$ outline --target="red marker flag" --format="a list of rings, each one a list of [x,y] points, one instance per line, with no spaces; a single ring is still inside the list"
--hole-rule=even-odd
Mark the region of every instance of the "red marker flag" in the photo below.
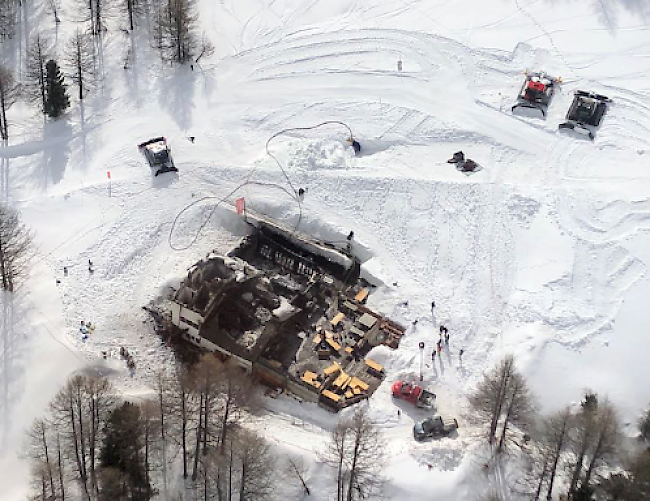
[[[241,198],[236,199],[235,203],[236,209],[238,214],[242,214],[244,212],[245,208],[245,198],[243,197],[239,197]]]
[[[111,179],[111,175],[110,171],[107,171],[107,176],[109,180]]]

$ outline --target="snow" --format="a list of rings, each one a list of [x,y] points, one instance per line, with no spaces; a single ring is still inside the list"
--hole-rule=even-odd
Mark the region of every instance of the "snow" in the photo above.
[[[193,70],[162,65],[143,35],[135,37],[137,71],[123,69],[128,40],[115,25],[106,37],[104,55],[106,86],[70,109],[65,119],[44,123],[34,110],[20,103],[9,110],[11,141],[0,148],[1,200],[19,209],[36,236],[37,256],[28,281],[11,299],[3,295],[0,438],[0,499],[23,500],[29,487],[27,462],[15,460],[23,449],[25,431],[69,375],[78,370],[108,372],[115,385],[129,394],[144,394],[153,373],[172,359],[154,335],[141,308],[206,254],[229,252],[249,230],[228,204],[244,195],[248,207],[316,239],[343,245],[353,229],[352,247],[363,262],[363,273],[376,285],[368,305],[409,327],[398,351],[376,348],[370,356],[386,367],[387,378],[369,402],[370,413],[382,428],[392,451],[385,465],[387,499],[419,499],[435,485],[434,500],[472,500],[492,485],[480,472],[481,459],[474,430],[464,421],[465,398],[492,363],[513,352],[545,411],[578,401],[586,386],[616,403],[632,435],[638,414],[650,401],[647,324],[650,151],[650,6],[641,1],[543,0],[424,0],[312,1],[200,0],[200,23],[217,51]],[[309,463],[310,481],[325,489],[328,481],[316,453],[335,419],[320,408],[282,397],[268,401],[269,413],[258,418],[267,436],[282,450],[298,451]],[[440,412],[460,418],[459,436],[427,444],[413,443],[412,422],[425,414],[390,398],[389,385],[396,377],[419,377],[419,342],[425,343],[423,384],[436,393]],[[556,131],[577,88],[605,94],[614,100],[592,143],[576,133]],[[527,68],[563,77],[546,119],[509,113]],[[136,144],[162,134],[169,141],[179,173],[153,177]],[[364,150],[355,158],[344,126],[333,125],[279,135],[270,145],[294,186],[307,188],[301,210],[287,193],[288,181],[264,149],[267,139],[283,129],[316,125],[333,119],[347,124]],[[445,162],[459,149],[485,168],[467,177]],[[441,322],[450,329],[450,349],[431,366],[430,354]],[[36,26],[53,33],[52,19],[35,17],[19,37],[21,43]],[[122,345],[133,354],[137,367],[133,378],[117,355]],[[19,72],[25,67],[4,45],[0,57]],[[85,343],[78,332],[81,319],[98,325]],[[207,196],[213,196],[184,212],[172,236],[169,230],[180,209]],[[63,15],[58,49],[75,26]],[[228,198],[204,225],[216,199]]]

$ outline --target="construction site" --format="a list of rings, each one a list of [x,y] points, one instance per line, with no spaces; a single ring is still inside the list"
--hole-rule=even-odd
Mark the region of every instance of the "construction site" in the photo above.
[[[172,322],[185,340],[225,359],[232,358],[261,382],[292,394],[303,401],[316,402],[330,410],[337,411],[369,397],[384,379],[384,368],[367,356],[372,348],[382,344],[396,349],[404,332],[404,327],[364,306],[374,286],[361,278],[361,263],[347,251],[288,231],[273,223],[256,221],[251,234],[226,256],[211,254],[191,267],[178,288],[173,292],[169,306]]]

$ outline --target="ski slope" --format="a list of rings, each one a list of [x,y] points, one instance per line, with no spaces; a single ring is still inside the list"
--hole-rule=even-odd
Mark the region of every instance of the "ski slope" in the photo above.
[[[200,0],[200,25],[216,46],[215,55],[191,69],[163,66],[142,32],[134,37],[135,59],[123,69],[129,41],[116,25],[106,37],[103,54],[105,82],[81,107],[75,102],[63,120],[45,123],[22,103],[10,109],[11,140],[0,149],[1,200],[19,209],[36,236],[37,254],[29,281],[11,298],[3,295],[0,419],[0,500],[23,500],[29,487],[27,464],[16,459],[23,449],[25,430],[74,370],[107,374],[124,392],[146,392],[152,373],[171,362],[140,309],[209,251],[228,252],[246,233],[246,225],[224,206],[201,228],[212,207],[210,200],[193,207],[170,235],[171,225],[180,209],[204,196],[224,197],[245,181],[253,181],[228,198],[244,196],[249,207],[292,226],[300,219],[298,231],[329,241],[342,241],[351,229],[367,275],[381,287],[369,298],[369,305],[410,327],[398,351],[379,350],[371,356],[388,368],[387,380],[369,402],[372,415],[383,429],[392,453],[385,463],[387,499],[474,500],[490,488],[502,489],[507,479],[486,478],[477,471],[482,460],[474,431],[464,426],[465,396],[502,355],[513,352],[545,412],[579,400],[585,387],[606,395],[618,406],[631,435],[639,412],[650,402],[646,300],[650,289],[647,272],[650,254],[650,5],[635,0],[495,0],[368,0],[364,2],[336,0]],[[419,342],[425,341],[428,364],[440,322],[450,328],[450,349],[435,368],[425,367],[425,382],[437,393],[440,411],[461,418],[460,437],[420,445],[411,440],[412,421],[425,415],[390,401],[389,382],[419,373]],[[322,491],[312,498],[325,499],[329,480],[315,453],[332,419],[323,410],[279,398],[257,425],[280,449],[302,454],[310,466],[310,481]],[[593,143],[575,133],[557,132],[576,88],[609,95],[613,102]],[[543,70],[564,79],[545,120],[509,112],[526,70]],[[180,175],[153,177],[135,145],[158,134],[168,137]],[[335,125],[281,135],[268,146],[283,165],[293,186],[307,188],[302,210],[286,194],[289,182],[264,149],[267,139],[283,129],[316,125],[333,119],[347,123],[364,149],[357,158],[349,147],[347,128]],[[467,177],[445,162],[460,149],[485,169]],[[16,43],[29,39],[37,27],[55,33],[50,19],[37,10]],[[133,354],[138,368],[132,377],[116,355],[122,345]],[[59,46],[74,27],[68,10],[58,34]],[[85,343],[78,331],[81,319],[98,325]],[[25,63],[5,49],[2,59],[20,73]]]

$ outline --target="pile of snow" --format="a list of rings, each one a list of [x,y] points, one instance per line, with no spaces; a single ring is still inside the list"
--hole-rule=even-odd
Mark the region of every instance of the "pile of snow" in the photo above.
[[[335,141],[310,141],[297,145],[293,144],[290,146],[295,147],[293,155],[287,162],[287,166],[292,170],[303,171],[314,171],[323,170],[332,171],[349,169],[354,155],[353,149],[348,145]]]

